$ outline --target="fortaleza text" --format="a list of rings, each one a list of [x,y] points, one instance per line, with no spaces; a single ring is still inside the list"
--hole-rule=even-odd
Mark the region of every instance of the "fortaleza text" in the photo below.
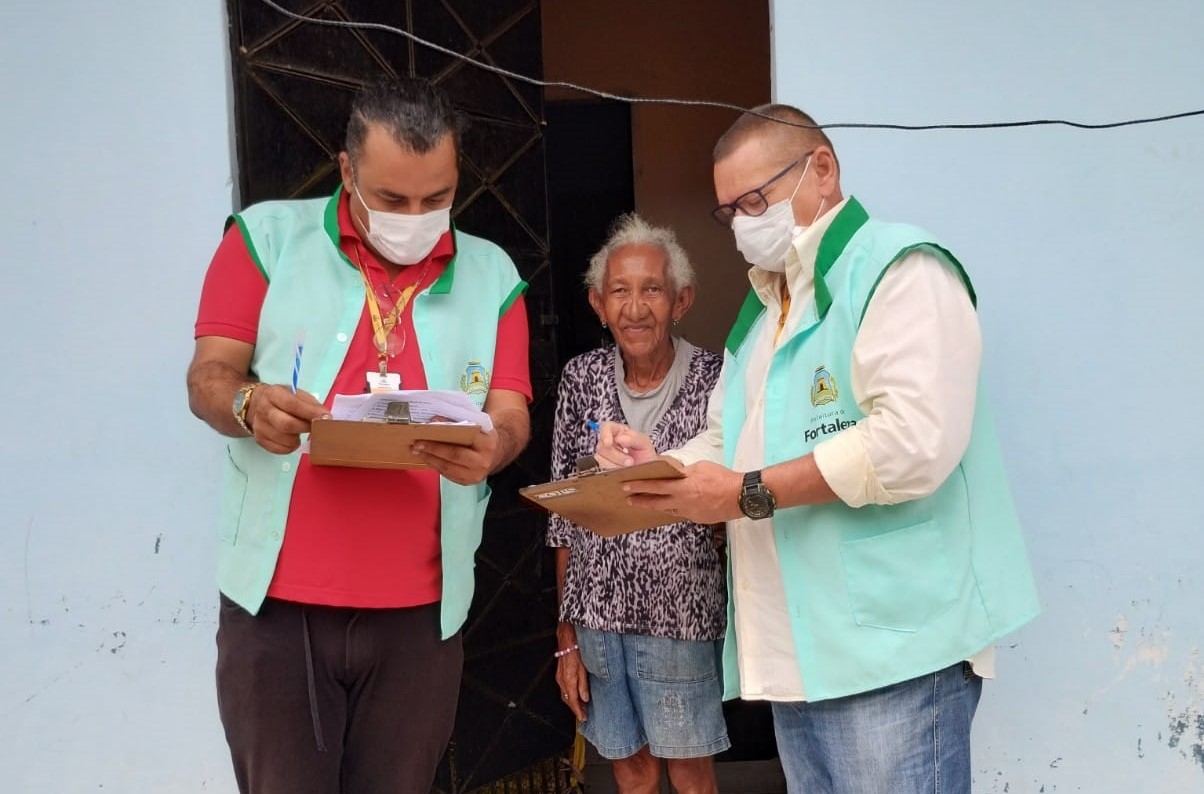
[[[842,431],[857,424],[856,420],[844,420],[842,419],[831,422],[822,424],[816,427],[805,430],[805,441],[812,441],[816,439],[821,435],[825,435],[834,434]]]

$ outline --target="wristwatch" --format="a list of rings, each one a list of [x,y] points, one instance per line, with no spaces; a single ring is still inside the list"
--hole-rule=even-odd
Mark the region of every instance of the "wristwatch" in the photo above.
[[[234,417],[239,426],[249,435],[253,435],[253,432],[247,422],[247,418],[252,394],[263,383],[257,382],[246,384],[239,388],[234,397],[232,409]]]
[[[745,473],[739,500],[739,506],[744,515],[753,520],[759,520],[771,517],[775,513],[776,503],[775,497],[762,481],[762,474],[760,470]]]

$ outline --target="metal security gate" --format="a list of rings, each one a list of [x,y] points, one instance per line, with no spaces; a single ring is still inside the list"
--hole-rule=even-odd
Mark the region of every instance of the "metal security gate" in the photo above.
[[[543,517],[519,505],[516,489],[546,478],[559,360],[552,274],[549,266],[541,91],[535,87],[493,75],[392,33],[334,28],[290,19],[259,0],[228,0],[232,58],[239,190],[243,206],[262,200],[330,195],[339,180],[337,154],[341,148],[350,99],[358,86],[383,74],[422,76],[442,85],[472,121],[463,141],[459,195],[453,213],[459,227],[502,245],[531,286],[527,297],[531,326],[531,363],[534,392],[532,443],[519,461],[493,480],[494,494],[477,563],[477,592],[465,631],[466,662],[457,725],[436,785],[440,791],[563,791],[571,781],[560,759],[573,741],[573,723],[558,699],[551,654],[556,613],[554,571],[543,548]],[[542,74],[540,7],[537,0],[277,0],[283,7],[307,17],[388,24],[481,61],[533,76]]]

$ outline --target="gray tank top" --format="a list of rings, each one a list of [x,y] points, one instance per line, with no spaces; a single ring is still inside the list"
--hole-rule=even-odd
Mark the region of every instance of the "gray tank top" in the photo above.
[[[684,339],[673,337],[675,352],[674,359],[666,376],[656,388],[646,392],[636,392],[625,383],[625,370],[620,349],[615,347],[615,374],[620,405],[629,426],[642,433],[650,435],[673,402],[687,375],[695,347]]]

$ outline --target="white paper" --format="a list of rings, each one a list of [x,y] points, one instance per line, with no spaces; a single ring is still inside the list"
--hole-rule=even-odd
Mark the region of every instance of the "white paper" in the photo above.
[[[337,420],[360,421],[382,421],[389,404],[395,402],[408,402],[411,422],[437,424],[431,420],[435,417],[443,417],[450,424],[472,424],[480,427],[486,432],[492,432],[493,424],[488,414],[479,410],[466,394],[458,391],[418,390],[399,390],[353,395],[336,394],[332,407],[332,418]]]

